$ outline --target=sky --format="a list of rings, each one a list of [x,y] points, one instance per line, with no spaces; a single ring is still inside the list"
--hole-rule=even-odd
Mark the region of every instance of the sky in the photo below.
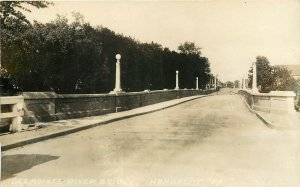
[[[66,16],[72,21],[72,12],[80,12],[84,17],[86,22],[89,22],[93,26],[101,25],[110,29],[118,33],[133,37],[141,42],[153,42],[157,43],[176,51],[178,46],[186,41],[194,42],[197,46],[201,47],[203,56],[208,57],[211,65],[212,74],[217,74],[221,81],[228,81],[241,80],[247,73],[251,65],[255,60],[256,56],[266,56],[272,65],[285,64],[300,64],[300,0],[224,0],[180,1],[157,1],[55,1],[53,6],[45,9],[36,9],[32,8],[32,12],[26,14],[29,20],[36,20],[44,23],[49,22],[55,19],[57,14]]]

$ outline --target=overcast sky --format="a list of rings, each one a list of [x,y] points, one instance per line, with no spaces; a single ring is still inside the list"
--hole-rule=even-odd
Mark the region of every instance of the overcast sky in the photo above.
[[[177,50],[178,45],[186,41],[191,41],[196,43],[202,50],[204,56],[208,57],[211,64],[212,72],[219,75],[222,81],[241,79],[247,72],[252,63],[257,55],[262,55],[268,58],[272,65],[279,64],[300,64],[300,0],[279,0],[275,1],[265,0],[252,1],[240,0],[208,0],[204,1],[104,1],[92,1],[88,2],[80,1],[65,1],[55,2],[55,5],[45,9],[33,9],[32,13],[28,14],[30,20],[36,20],[44,23],[55,19],[57,14],[64,15],[70,18],[73,11],[80,12],[90,24],[94,26],[101,25],[109,28],[117,32],[134,38],[142,42],[149,42],[153,41],[173,50]]]

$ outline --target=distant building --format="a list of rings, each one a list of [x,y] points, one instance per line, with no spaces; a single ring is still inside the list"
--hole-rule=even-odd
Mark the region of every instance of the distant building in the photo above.
[[[278,67],[283,67],[288,68],[286,69],[290,71],[292,76],[296,79],[300,79],[300,65],[275,65]]]

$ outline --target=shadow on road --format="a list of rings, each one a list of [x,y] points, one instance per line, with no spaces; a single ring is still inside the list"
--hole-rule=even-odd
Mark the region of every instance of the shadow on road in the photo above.
[[[39,165],[59,158],[58,156],[54,156],[37,154],[17,154],[15,155],[7,155],[2,157],[2,175],[1,179],[4,180],[12,177],[16,174],[29,169],[37,165]]]

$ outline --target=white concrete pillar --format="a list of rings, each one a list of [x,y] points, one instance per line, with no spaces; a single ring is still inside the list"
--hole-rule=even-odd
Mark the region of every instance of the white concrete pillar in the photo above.
[[[217,75],[215,76],[214,85],[214,89],[217,89]]]
[[[176,74],[176,85],[175,90],[179,90],[179,72],[177,69]]]
[[[243,77],[240,83],[240,88],[243,89]]]
[[[196,90],[199,90],[198,79],[198,77],[196,77]]]
[[[10,126],[10,131],[13,132],[20,132],[22,129],[22,118],[21,116],[17,116],[13,118],[12,121],[11,125]],[[19,113],[17,112],[22,111],[23,107],[23,103],[17,103],[13,105],[12,108],[12,112],[15,113]]]
[[[256,62],[254,62],[253,65],[253,72],[252,87],[252,92],[254,93],[258,93],[257,82],[257,71]]]
[[[122,55],[118,54],[116,56],[117,63],[116,61],[116,76],[115,83],[115,87],[113,91],[115,93],[122,92],[121,85],[121,71],[120,62],[121,56]]]
[[[243,90],[246,90],[246,82],[244,77],[243,80]]]

